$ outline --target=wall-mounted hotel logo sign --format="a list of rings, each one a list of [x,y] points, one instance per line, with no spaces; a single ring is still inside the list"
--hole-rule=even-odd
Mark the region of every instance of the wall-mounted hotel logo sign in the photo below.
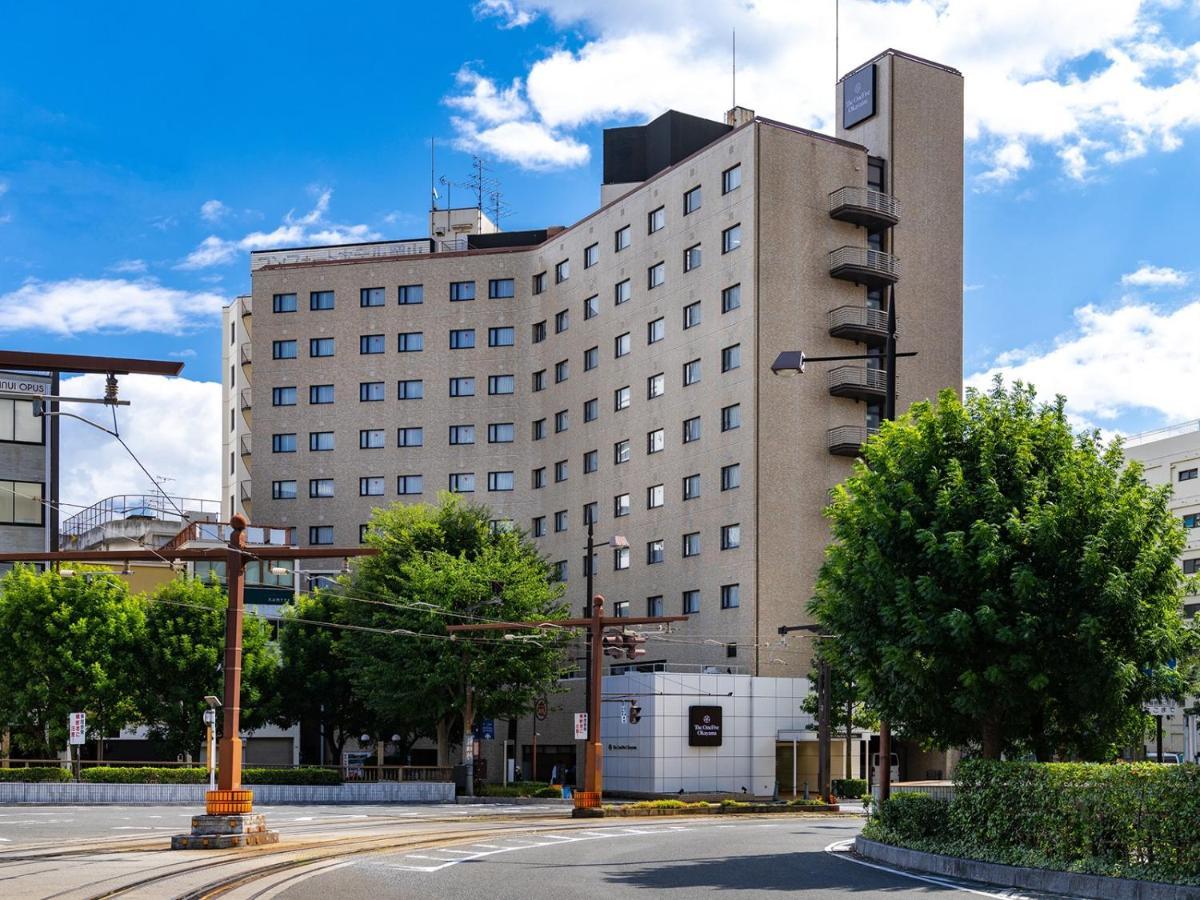
[[[34,398],[47,396],[49,392],[49,385],[44,382],[37,382],[3,375],[0,379],[0,394],[15,394],[26,395]]]
[[[851,128],[876,114],[876,64],[872,64],[844,78],[843,86],[843,128]]]
[[[690,706],[689,711],[689,723],[688,742],[689,746],[722,746],[722,708],[718,706]]]

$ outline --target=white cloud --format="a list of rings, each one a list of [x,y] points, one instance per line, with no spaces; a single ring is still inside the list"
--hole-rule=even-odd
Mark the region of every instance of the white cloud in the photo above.
[[[1195,353],[1194,336],[1200,328],[1200,297],[1175,309],[1164,309],[1142,302],[1131,302],[1107,311],[1090,304],[1075,310],[1075,328],[1048,348],[1029,347],[1000,354],[990,368],[967,377],[966,384],[984,389],[996,373],[1033,384],[1044,398],[1064,393],[1072,417],[1079,425],[1115,425],[1122,415],[1136,411],[1154,411],[1169,422],[1200,416],[1200,404],[1192,387],[1200,380],[1200,357]]]
[[[1183,287],[1190,279],[1190,274],[1170,267],[1143,264],[1134,272],[1124,274],[1121,278],[1121,283],[1128,286],[1156,288],[1163,287]]]
[[[217,223],[229,213],[229,208],[219,200],[212,199],[204,202],[201,206],[200,210],[201,218],[210,223]]]
[[[118,410],[117,419],[121,436],[153,476],[173,479],[162,483],[168,494],[214,500],[220,499],[221,417],[221,387],[220,383],[141,375],[119,376],[120,397],[132,403]],[[61,452],[62,463],[61,492],[64,502],[85,505],[115,494],[148,492],[154,488],[135,462],[114,438],[73,419],[62,419]],[[103,397],[105,375],[91,374],[64,379],[61,392],[66,396]],[[97,407],[71,409],[111,429],[109,411]]]
[[[173,351],[168,354],[169,356],[177,358],[193,358],[197,356],[197,353],[194,349],[186,348],[178,351]]]
[[[980,2],[976,0],[841,0],[841,71],[878,53],[886,44],[954,66],[966,72],[966,133],[986,166],[983,184],[993,186],[1013,180],[1032,167],[1035,147],[1046,146],[1070,179],[1084,179],[1100,165],[1113,165],[1151,151],[1178,149],[1184,131],[1200,126],[1200,43],[1182,44],[1162,25],[1166,4],[1152,0],[1084,0]],[[549,49],[503,91],[507,108],[527,104],[529,114],[508,121],[540,126],[542,142],[571,140],[571,130],[590,123],[651,117],[671,107],[717,119],[730,103],[729,43],[731,28],[738,30],[738,101],[771,117],[830,131],[833,125],[833,4],[797,3],[793,0],[709,0],[700,16],[686,0],[493,0],[476,4],[476,13],[496,17],[507,28],[543,15],[566,36],[584,35],[581,45]],[[478,100],[479,83],[471,80],[451,102],[463,111]],[[484,131],[489,119],[469,114],[476,130],[463,129],[464,140]],[[564,165],[584,158],[559,153]]]
[[[68,336],[84,333],[113,333],[152,332],[180,334],[198,327],[210,326],[218,319],[225,300],[220,295],[206,292],[192,292],[168,288],[151,279],[76,279],[58,281],[30,280],[14,291],[0,295],[0,332],[32,330]]]
[[[516,79],[506,88],[498,89],[495,83],[465,66],[456,74],[456,83],[469,91],[464,94],[448,98],[447,103],[487,122],[497,123],[515,120],[528,115],[529,109],[521,94],[521,79]]]
[[[146,262],[141,259],[129,259],[125,260],[121,260],[109,267],[109,271],[122,274],[140,274],[146,272],[148,267]]]
[[[481,149],[494,157],[515,163],[526,169],[537,170],[573,166],[586,162],[589,156],[589,147],[569,137],[557,137],[540,122],[506,122],[480,130],[472,121],[455,117],[453,121],[460,134],[454,145],[468,152]]]
[[[9,182],[0,179],[0,197],[7,193],[10,188]]]
[[[331,201],[332,189],[313,187],[309,190],[316,196],[312,209],[298,217],[293,209],[286,214],[282,224],[270,231],[255,231],[236,239],[229,239],[210,234],[174,268],[184,270],[193,270],[227,264],[238,258],[241,252],[311,244],[338,244],[377,240],[382,236],[365,224],[343,225],[328,221],[327,214]]]

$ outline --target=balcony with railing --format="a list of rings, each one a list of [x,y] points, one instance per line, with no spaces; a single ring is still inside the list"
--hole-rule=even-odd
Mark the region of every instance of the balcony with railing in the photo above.
[[[244,295],[237,299],[239,313],[242,318],[252,316],[252,297],[249,295]]]
[[[864,426],[838,426],[827,430],[827,450],[833,455],[853,457],[860,455],[862,447],[870,436],[877,433],[878,429]]]
[[[844,246],[830,253],[830,273],[832,277],[853,282],[875,288],[880,288],[894,284],[899,278],[899,261],[893,254],[864,247]]]
[[[240,437],[239,443],[240,455],[243,457],[250,457],[252,454],[252,443],[250,434],[245,434]]]
[[[239,353],[241,365],[248,366],[252,364],[252,346],[250,342],[245,342],[240,345],[240,353]]]
[[[216,501],[167,495],[160,493],[151,494],[117,495],[105,498],[62,521],[61,533],[65,537],[76,537],[115,521],[136,521],[153,520],[169,522],[182,522],[186,519],[216,518],[220,510],[220,503]]]
[[[829,194],[829,206],[830,216],[835,219],[849,222],[876,230],[892,227],[898,223],[900,214],[899,205],[895,198],[888,194],[863,187],[845,186]]]
[[[242,388],[240,394],[240,407],[243,411],[252,409],[252,396],[250,388]]]
[[[251,479],[244,479],[239,482],[239,495],[242,502],[245,503],[251,501]]]
[[[872,345],[884,344],[887,338],[888,315],[886,311],[863,306],[849,305],[835,308],[828,313],[829,334],[834,337],[857,341]]]
[[[228,544],[232,531],[230,524],[222,522],[193,522],[186,526],[167,543],[158,549],[163,552],[185,547],[191,544]],[[292,547],[297,546],[295,528],[282,526],[251,526],[246,527],[245,531],[247,546]]]
[[[834,396],[865,400],[883,400],[886,395],[886,370],[847,365],[834,368],[828,372],[828,384],[830,393]]]

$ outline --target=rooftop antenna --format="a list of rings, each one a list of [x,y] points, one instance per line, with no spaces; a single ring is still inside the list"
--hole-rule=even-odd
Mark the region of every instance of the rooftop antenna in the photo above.
[[[839,46],[840,6],[840,0],[835,0],[835,86],[840,78]]]
[[[431,136],[430,144],[431,156],[431,212],[437,211],[437,204],[439,197],[436,186],[436,177],[435,173],[436,169],[435,154],[435,138]]]
[[[731,64],[732,94],[732,101],[731,108],[736,108],[737,104],[736,99],[736,28],[731,29],[732,37],[732,60]]]
[[[492,173],[489,165],[482,157],[472,156],[472,173],[467,183],[476,196],[476,207],[480,219],[478,224],[481,228],[485,199],[492,199],[493,194],[499,194],[500,182]]]

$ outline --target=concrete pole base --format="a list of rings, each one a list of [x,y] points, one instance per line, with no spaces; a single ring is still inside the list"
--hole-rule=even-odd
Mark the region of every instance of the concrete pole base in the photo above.
[[[190,833],[172,836],[171,849],[220,849],[245,847],[279,843],[279,832],[268,830],[263,813],[238,815],[200,815],[192,817],[192,829]]]

